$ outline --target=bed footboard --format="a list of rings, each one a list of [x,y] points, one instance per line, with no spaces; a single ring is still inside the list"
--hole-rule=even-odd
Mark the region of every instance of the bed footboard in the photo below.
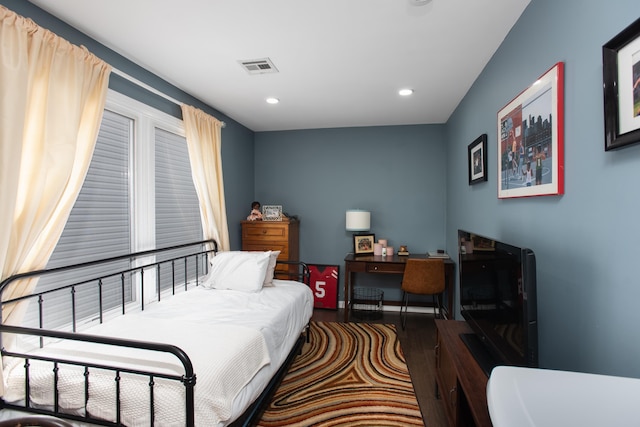
[[[185,391],[185,426],[194,426],[194,390],[196,379],[192,363],[187,354],[181,349],[173,345],[121,339],[76,333],[69,333],[1,325],[0,330],[4,333],[42,337],[79,342],[84,342],[136,349],[169,354],[175,357],[184,368],[184,374],[180,376],[169,375],[149,370],[138,370],[111,366],[104,364],[82,362],[32,353],[15,352],[2,350],[3,357],[20,359],[24,368],[24,399],[22,404],[8,403],[3,398],[1,407],[42,414],[51,414],[78,421],[107,426],[117,426],[122,425],[121,393],[120,380],[124,374],[136,376],[144,378],[148,385],[150,426],[154,426],[155,420],[154,388],[158,379],[168,380],[182,383]],[[110,421],[93,417],[87,409],[89,397],[89,384],[92,378],[92,370],[109,371],[115,387],[116,417],[114,421]],[[65,366],[81,369],[84,380],[85,397],[83,414],[64,413],[60,405],[61,382],[58,373]],[[34,361],[49,364],[53,377],[53,404],[51,409],[39,407],[32,402],[30,385],[31,379],[30,369]]]
[[[191,286],[198,286],[200,278],[208,272],[208,257],[217,252],[217,244],[213,239],[137,253],[97,261],[15,275],[0,283],[0,319],[5,319],[0,325],[1,353],[5,370],[7,361],[21,364],[24,370],[24,392],[22,400],[9,402],[3,396],[0,407],[63,418],[99,425],[112,426],[121,425],[121,381],[124,376],[143,378],[147,385],[150,426],[155,424],[155,395],[158,382],[167,381],[180,384],[184,391],[185,426],[194,426],[194,389],[196,378],[190,357],[179,347],[167,344],[84,334],[77,331],[87,323],[103,323],[105,318],[137,310],[142,311],[150,301],[159,301],[164,295],[178,292]],[[132,349],[172,358],[183,370],[181,376],[151,369],[132,369],[100,363],[90,363],[71,357],[54,357],[41,350],[51,341],[103,345],[111,348]],[[96,379],[94,371],[109,372],[113,382],[116,418],[112,421],[94,417],[87,409],[90,385]],[[60,396],[65,387],[60,372],[66,370],[82,371],[84,394],[84,409],[68,411],[60,405]],[[46,363],[50,368],[52,400],[46,406],[34,403],[31,394],[32,375],[36,365],[41,367]],[[70,282],[66,280],[39,289],[40,281],[58,275],[68,276],[69,272],[81,272],[94,267],[113,265],[123,261],[129,264],[128,268],[95,277],[87,278],[80,274],[78,279]],[[33,293],[15,298],[4,297],[8,289],[34,280],[39,282]],[[48,302],[59,302],[62,297],[67,301],[68,317],[51,319]],[[80,310],[80,299],[90,294],[96,301],[95,308],[88,315]],[[118,306],[105,304],[107,292],[121,292]],[[22,307],[23,314],[17,321],[6,315],[7,307]],[[27,342],[33,348],[26,351],[13,345],[16,341]]]

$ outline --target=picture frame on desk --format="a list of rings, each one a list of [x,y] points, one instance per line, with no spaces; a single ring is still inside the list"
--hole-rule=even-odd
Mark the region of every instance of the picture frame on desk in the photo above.
[[[358,256],[363,255],[373,255],[374,251],[375,234],[355,234],[353,237],[353,251],[354,255]]]

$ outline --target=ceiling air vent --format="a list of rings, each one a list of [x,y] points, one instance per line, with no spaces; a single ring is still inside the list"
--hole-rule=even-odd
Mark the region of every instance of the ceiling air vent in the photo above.
[[[273,64],[269,58],[262,58],[264,59],[247,60],[239,61],[245,70],[250,74],[278,73],[278,71],[274,64]]]

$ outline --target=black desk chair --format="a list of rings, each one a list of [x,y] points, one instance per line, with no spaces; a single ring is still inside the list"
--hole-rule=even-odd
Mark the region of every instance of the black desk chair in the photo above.
[[[406,317],[408,309],[409,294],[424,295],[431,295],[434,307],[434,316],[436,305],[437,305],[439,316],[442,310],[441,298],[445,288],[445,272],[443,259],[415,259],[409,258],[406,263],[401,288],[403,292],[403,302],[400,311],[402,329],[404,330],[406,325]]]

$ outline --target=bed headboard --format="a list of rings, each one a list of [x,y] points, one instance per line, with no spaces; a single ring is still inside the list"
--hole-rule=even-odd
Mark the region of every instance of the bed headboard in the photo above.
[[[68,321],[71,325],[72,332],[76,332],[79,316],[76,310],[78,297],[90,290],[98,293],[99,306],[97,315],[101,323],[105,310],[112,308],[102,306],[103,294],[108,283],[113,286],[122,288],[122,297],[119,304],[123,314],[127,303],[124,288],[127,283],[135,283],[136,292],[140,292],[140,308],[144,310],[144,304],[151,300],[159,300],[164,290],[175,293],[178,287],[197,286],[202,275],[208,273],[209,263],[206,261],[218,251],[218,244],[213,240],[205,240],[162,248],[137,252],[129,254],[55,268],[16,274],[0,282],[0,325],[6,317],[2,311],[9,305],[30,302],[38,305],[38,325],[30,325],[40,328],[48,328],[44,323],[43,309],[47,301],[63,297],[70,301],[71,317]],[[8,291],[14,286],[24,285],[35,280],[52,282],[51,286],[17,297],[8,296]],[[73,280],[54,280],[72,272],[95,271],[109,269],[109,272],[97,275],[75,275]],[[113,269],[115,265],[121,265],[123,261],[128,268]]]

